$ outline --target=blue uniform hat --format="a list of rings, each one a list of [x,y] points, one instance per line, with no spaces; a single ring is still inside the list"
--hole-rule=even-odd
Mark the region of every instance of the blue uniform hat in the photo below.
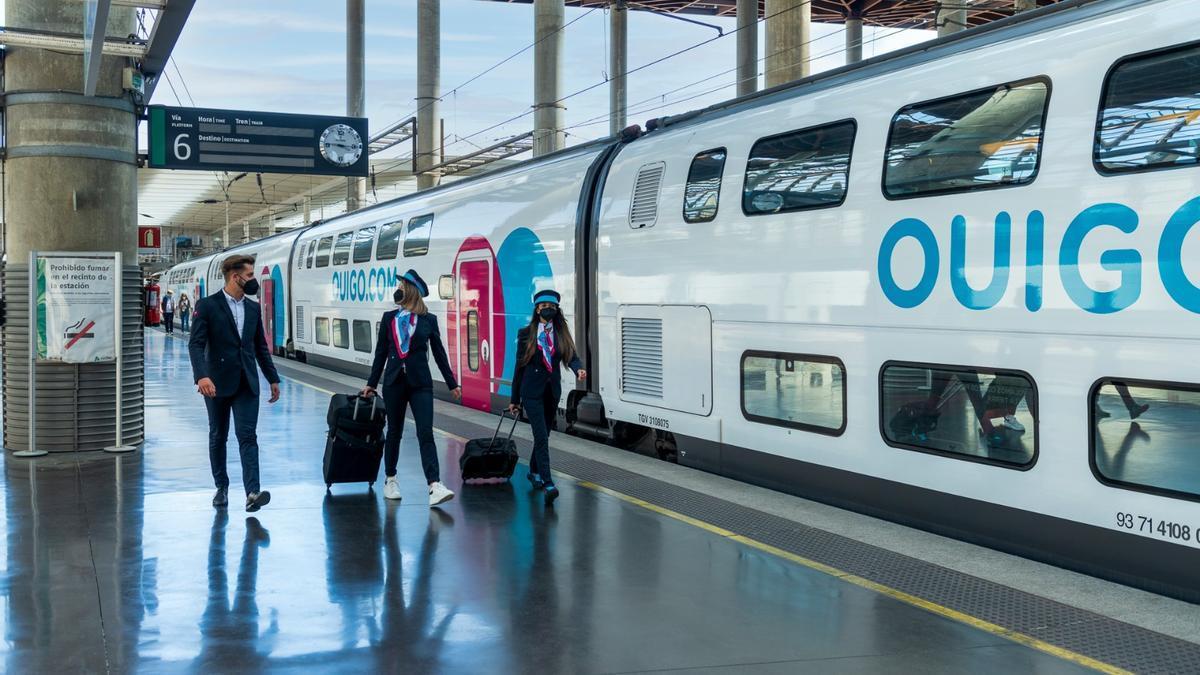
[[[400,277],[414,286],[418,291],[421,297],[424,298],[428,296],[429,291],[426,283],[415,270],[410,269]]]
[[[558,305],[560,304],[561,297],[558,292],[551,290],[543,290],[534,294],[533,303],[535,305],[546,302]]]

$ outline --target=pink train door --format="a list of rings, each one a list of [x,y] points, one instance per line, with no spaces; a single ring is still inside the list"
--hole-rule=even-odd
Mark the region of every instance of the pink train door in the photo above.
[[[491,362],[491,288],[492,272],[490,259],[460,260],[457,271],[457,304],[458,314],[456,338],[460,379],[463,390],[462,405],[486,411],[490,409],[492,373]]]
[[[260,292],[257,298],[260,303],[261,314],[266,342],[270,350],[274,352],[274,320],[275,312],[273,299],[274,291],[274,283],[271,276],[269,267],[264,267],[261,273],[258,277],[260,281]]]

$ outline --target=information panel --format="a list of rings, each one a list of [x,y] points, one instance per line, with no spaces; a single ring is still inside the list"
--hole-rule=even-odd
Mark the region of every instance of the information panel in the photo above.
[[[115,256],[71,257],[40,254],[36,260],[37,280],[37,359],[73,363],[90,363],[116,360],[115,303],[117,273]]]
[[[365,118],[339,117],[156,106],[149,106],[149,167],[188,170],[290,173],[365,177],[370,173],[366,147],[368,124]]]

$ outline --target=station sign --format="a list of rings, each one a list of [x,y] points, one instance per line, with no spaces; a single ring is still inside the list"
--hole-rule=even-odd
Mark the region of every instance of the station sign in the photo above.
[[[137,246],[139,253],[149,253],[160,250],[162,245],[161,234],[161,228],[156,226],[139,226],[137,230],[138,244]]]
[[[149,168],[215,171],[261,172],[367,177],[369,173],[366,118],[341,117],[158,106],[149,106]]]

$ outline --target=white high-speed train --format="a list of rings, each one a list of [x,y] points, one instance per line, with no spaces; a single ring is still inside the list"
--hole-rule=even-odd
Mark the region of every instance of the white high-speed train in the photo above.
[[[530,320],[535,289],[559,290],[591,376],[563,399],[567,428],[629,444],[651,434],[661,455],[704,469],[1200,602],[1200,227],[1200,70],[1200,5],[1191,0],[1069,0],[1050,8],[692,113],[650,122],[647,130],[566,150],[240,247],[168,271],[168,286],[198,295],[219,287],[219,262],[232,252],[256,254],[272,344],[281,353],[351,372],[365,372],[397,275],[412,267],[428,280],[467,406],[493,411],[508,401],[516,331]]]

